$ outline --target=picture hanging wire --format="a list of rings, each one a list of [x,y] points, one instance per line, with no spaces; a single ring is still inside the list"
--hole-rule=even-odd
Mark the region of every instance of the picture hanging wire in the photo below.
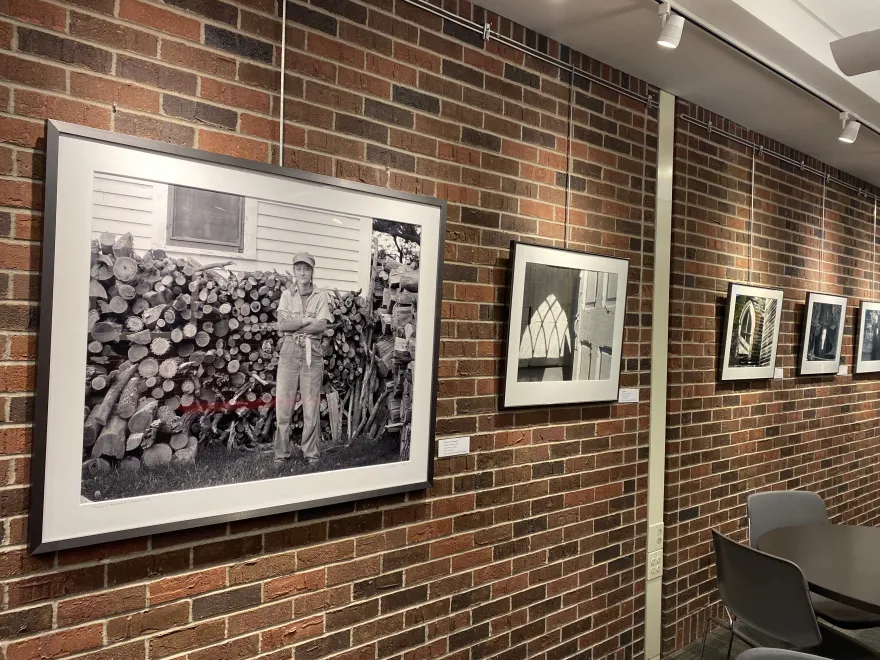
[[[569,98],[567,160],[566,183],[565,214],[564,223],[564,247],[568,250],[569,244],[570,211],[571,209],[571,194],[572,158],[573,122],[574,90],[573,75],[569,75]]]
[[[280,91],[279,114],[279,146],[278,165],[283,166],[284,135],[285,121],[285,101],[286,35],[286,29],[287,1],[282,2],[282,27],[281,48],[280,71]]]
[[[826,199],[827,175],[823,175],[822,180],[822,203],[821,214],[820,237],[820,250],[819,273],[819,291],[825,291],[824,262],[825,232],[825,213]]]
[[[756,149],[752,147],[751,178],[750,213],[749,218],[749,241],[748,272],[748,280],[751,285],[753,278],[753,255],[754,233],[755,194]]]

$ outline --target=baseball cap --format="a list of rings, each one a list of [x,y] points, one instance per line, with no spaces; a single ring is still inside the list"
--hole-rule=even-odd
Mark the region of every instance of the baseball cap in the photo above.
[[[294,265],[298,263],[305,263],[314,268],[315,264],[315,260],[313,256],[306,252],[299,252],[293,256],[292,262]]]

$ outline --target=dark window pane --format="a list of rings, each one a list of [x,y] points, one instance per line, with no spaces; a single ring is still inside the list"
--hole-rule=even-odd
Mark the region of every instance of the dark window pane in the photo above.
[[[242,250],[243,241],[244,198],[236,195],[176,186],[169,186],[169,242],[177,245],[200,244],[208,247],[215,246],[222,249]]]

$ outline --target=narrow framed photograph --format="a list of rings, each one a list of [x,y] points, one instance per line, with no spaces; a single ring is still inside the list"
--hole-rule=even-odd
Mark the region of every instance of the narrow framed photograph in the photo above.
[[[510,248],[508,333],[504,388],[502,405],[506,408],[530,406],[616,401],[618,397],[629,264],[627,260],[513,241]]]
[[[30,543],[34,553],[425,488],[431,484],[445,211],[444,201],[51,121],[47,131],[47,172]]]
[[[723,332],[723,341],[721,357],[721,381],[728,381],[754,379],[772,379],[774,375],[782,310],[783,290],[742,284],[730,283]]]
[[[855,360],[854,373],[859,374],[880,372],[880,302],[870,301],[861,301],[860,306],[857,327],[857,343],[855,349]]]
[[[836,375],[839,371],[846,313],[848,301],[845,297],[809,292],[806,299],[804,315],[804,325],[800,348],[799,366],[798,375]]]

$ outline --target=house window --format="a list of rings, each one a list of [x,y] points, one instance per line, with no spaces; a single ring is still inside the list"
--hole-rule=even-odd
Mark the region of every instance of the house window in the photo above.
[[[243,251],[244,237],[244,198],[240,196],[180,186],[172,185],[169,188],[167,244],[194,248],[218,250],[239,253]]]

